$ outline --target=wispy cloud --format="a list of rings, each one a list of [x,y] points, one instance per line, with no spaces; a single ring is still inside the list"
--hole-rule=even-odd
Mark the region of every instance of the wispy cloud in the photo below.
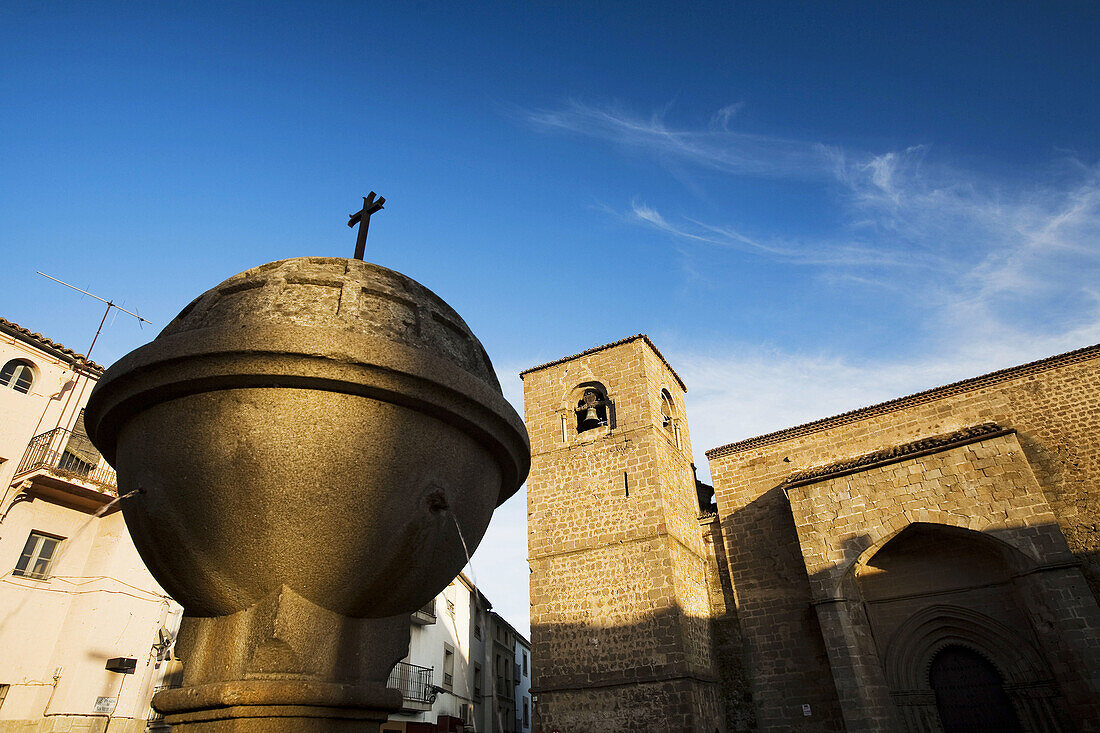
[[[1100,165],[1067,157],[1013,178],[969,170],[938,157],[928,145],[915,144],[893,151],[871,152],[731,130],[742,108],[726,107],[695,129],[669,125],[664,111],[643,117],[612,106],[600,107],[571,102],[556,110],[529,113],[528,120],[539,129],[564,131],[642,152],[670,170],[705,169],[739,177],[750,176],[818,182],[838,208],[839,223],[829,230],[797,237],[774,228],[754,232],[743,214],[732,209],[728,221],[708,221],[690,211],[659,209],[646,202],[645,191],[633,191],[630,205],[613,213],[623,221],[655,230],[684,248],[721,248],[809,270],[823,286],[888,289],[892,297],[882,299],[883,318],[897,317],[899,302],[920,313],[920,323],[898,323],[921,341],[907,354],[842,355],[822,343],[770,350],[749,344],[714,344],[665,350],[689,385],[690,424],[700,468],[707,448],[1100,341]]]
[[[725,106],[715,113],[711,120],[711,128],[719,130],[728,131],[731,120],[739,114],[744,107],[744,102],[739,101]]]
[[[955,341],[936,351],[858,359],[829,353],[768,348],[744,344],[666,349],[666,355],[689,386],[688,414],[692,445],[701,474],[707,473],[704,451],[727,443],[815,420],[974,376],[1100,342],[1100,320],[1077,327],[1029,339],[1007,338],[1001,333],[991,333],[966,343]]]
[[[792,237],[781,231],[753,231],[731,222],[707,222],[689,212],[670,212],[654,208],[637,191],[628,208],[617,213],[623,220],[650,227],[680,242],[731,249],[789,264],[815,268],[822,281],[901,289],[940,311],[945,325],[1004,329],[1011,320],[1015,331],[1044,319],[1072,319],[1053,328],[1073,328],[1095,314],[1100,278],[1100,168],[1070,158],[1024,180],[997,179],[934,159],[930,147],[918,144],[876,154],[813,142],[739,132],[729,129],[741,105],[725,107],[697,130],[667,124],[665,110],[643,117],[612,106],[599,107],[572,101],[556,110],[528,112],[529,122],[542,129],[558,129],[646,152],[658,163],[679,170],[690,165],[732,175],[819,181],[838,207],[842,224],[810,237]]]
[[[750,252],[793,264],[806,265],[861,265],[917,266],[916,262],[910,258],[900,258],[889,252],[875,250],[850,242],[815,242],[808,244],[766,242],[750,237],[731,227],[708,224],[695,219],[685,218],[681,224],[671,224],[656,210],[641,202],[634,200],[625,218],[657,229],[675,238]]]
[[[728,130],[728,124],[738,109],[735,105],[724,108],[715,115],[713,129],[699,130],[676,129],[664,123],[664,112],[657,112],[647,117],[636,116],[614,107],[597,107],[574,101],[559,109],[530,111],[524,114],[529,123],[541,129],[572,133],[603,139],[665,158],[671,163],[688,163],[729,173],[769,177],[791,177],[814,179],[831,176],[839,152],[829,146],[771,136],[744,133]]]

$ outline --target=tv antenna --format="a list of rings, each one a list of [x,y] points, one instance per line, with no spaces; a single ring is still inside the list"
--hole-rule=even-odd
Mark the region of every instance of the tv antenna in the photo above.
[[[107,304],[106,308],[98,328],[91,342],[82,359],[74,362],[75,377],[67,391],[68,397],[58,416],[58,422],[56,427],[60,427],[66,412],[72,400],[76,384],[82,374],[87,375],[87,365],[90,361],[92,351],[104,326],[107,317],[113,308],[138,319],[139,323],[153,323],[136,313],[128,310],[110,300],[105,299],[87,291],[37,270],[36,273],[60,284]],[[90,379],[86,379],[81,385],[76,404],[79,404],[82,394]]]

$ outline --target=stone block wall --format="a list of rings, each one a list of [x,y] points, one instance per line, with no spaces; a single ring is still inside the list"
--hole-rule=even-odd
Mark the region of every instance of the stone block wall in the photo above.
[[[698,511],[681,382],[646,337],[639,336],[525,372],[525,419],[532,442],[532,467],[528,482],[529,561],[531,566],[532,654],[538,661],[531,691],[538,695],[537,713],[542,729],[568,731],[686,730],[714,731],[723,716],[712,653],[706,553],[696,518]],[[577,433],[574,409],[584,385],[600,385],[611,401],[608,426]]]
[[[1100,583],[1100,385],[1100,347],[1091,347],[708,451],[727,563],[717,572],[728,573],[745,647],[756,716],[761,729],[888,730],[897,723],[872,711],[883,699],[873,679],[880,672],[866,665],[874,645],[840,581],[856,559],[868,554],[913,521],[968,528],[1017,545],[1045,570],[1016,581],[1023,598],[1042,585],[1057,607],[1036,622],[1039,628],[1060,628],[1041,641],[1055,668],[1082,681],[1077,691],[1062,686],[1067,697],[1077,696],[1077,725],[1083,730],[1095,729],[1081,717],[1096,700],[1095,664],[1087,661],[1100,637],[1093,610]],[[889,463],[889,454],[895,448],[989,423],[1010,431],[958,448]],[[790,480],[836,464],[878,452],[889,464],[801,485]],[[801,720],[796,697],[811,695],[821,703],[811,706],[812,715]],[[869,717],[845,719],[841,712],[859,708]],[[875,697],[857,704],[851,694]]]

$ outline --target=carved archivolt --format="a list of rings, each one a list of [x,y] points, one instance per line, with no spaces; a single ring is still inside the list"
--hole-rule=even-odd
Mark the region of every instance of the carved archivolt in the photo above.
[[[1049,679],[1043,658],[1030,642],[999,621],[967,608],[941,604],[928,607],[916,613],[901,626],[887,645],[885,655],[885,671],[888,684],[895,690],[930,690],[928,673],[934,656],[945,647],[955,645],[966,647],[985,657],[1002,675],[1006,684],[1029,684]]]

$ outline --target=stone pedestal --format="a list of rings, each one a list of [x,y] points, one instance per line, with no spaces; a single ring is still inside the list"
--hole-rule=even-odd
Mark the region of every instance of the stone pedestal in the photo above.
[[[518,490],[529,470],[529,443],[520,418],[504,398],[486,353],[460,317],[435,294],[401,274],[360,261],[335,258],[299,258],[263,265],[235,276],[196,299],[151,343],[126,356],[107,371],[89,399],[85,420],[95,445],[117,469],[120,493],[130,495],[122,510],[135,545],[155,578],[186,610],[176,650],[184,665],[183,687],[158,693],[152,703],[177,733],[243,733],[372,731],[402,704],[400,691],[386,688],[389,672],[407,654],[411,614],[455,578],[484,534],[494,508]]]
[[[313,604],[285,586],[250,608],[224,617],[184,617],[176,653],[185,660],[183,687],[159,692],[153,703],[175,730],[201,733],[281,731],[371,731],[402,705],[399,691],[385,687],[390,670],[407,653],[410,633],[409,614],[380,619],[352,619]]]

